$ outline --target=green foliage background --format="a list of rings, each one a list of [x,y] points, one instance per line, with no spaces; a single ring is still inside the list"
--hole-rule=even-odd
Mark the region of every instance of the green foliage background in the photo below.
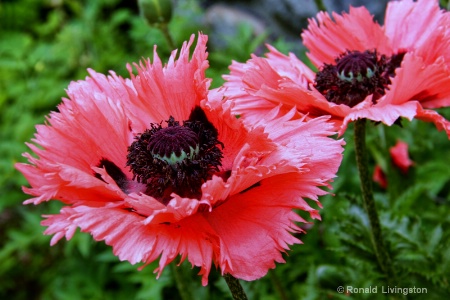
[[[45,122],[45,117],[60,102],[70,81],[82,79],[87,75],[86,69],[91,68],[103,73],[113,70],[123,76],[127,76],[125,65],[151,55],[155,44],[161,57],[166,60],[170,51],[162,34],[156,28],[151,28],[140,18],[134,1],[105,0],[97,1],[18,0],[0,2],[0,299],[181,299],[174,280],[179,276],[195,299],[231,299],[227,286],[216,270],[212,271],[209,285],[202,288],[197,271],[185,263],[177,269],[167,268],[157,281],[152,271],[157,265],[153,264],[140,271],[127,262],[121,262],[113,255],[110,247],[95,242],[88,234],[78,232],[70,242],[61,241],[53,247],[49,247],[50,237],[42,234],[44,228],[40,224],[42,214],[58,213],[60,206],[57,202],[31,206],[20,205],[27,197],[20,189],[27,182],[14,168],[14,163],[26,161],[20,154],[28,150],[24,143],[33,137],[35,125]],[[300,237],[305,244],[294,246],[285,256],[287,263],[279,265],[261,280],[242,283],[251,299],[448,299],[450,295],[450,167],[450,141],[430,123],[404,121],[402,126],[385,127],[373,124],[369,125],[368,140],[372,169],[377,163],[387,171],[389,184],[387,191],[375,185],[376,198],[384,231],[395,267],[400,277],[399,287],[426,287],[428,294],[393,295],[379,294],[340,294],[335,291],[338,286],[370,287],[387,285],[376,263],[369,238],[368,221],[362,208],[354,158],[351,126],[344,137],[347,142],[344,160],[334,184],[333,196],[323,197],[322,221],[315,221],[308,225],[308,233]],[[223,37],[229,41],[227,48],[210,49],[210,68],[207,75],[213,79],[213,86],[218,87],[223,82],[220,76],[225,73],[232,59],[243,62],[256,50],[261,51],[266,36],[254,36],[250,28],[242,24],[234,37]],[[193,33],[210,31],[203,22],[203,11],[195,0],[180,0],[175,7],[175,13],[169,27],[178,46]],[[409,143],[411,157],[415,164],[406,176],[392,166],[388,150],[398,139]],[[274,44],[285,53],[290,49],[290,44],[281,38]],[[450,109],[443,109],[439,111],[450,120]]]

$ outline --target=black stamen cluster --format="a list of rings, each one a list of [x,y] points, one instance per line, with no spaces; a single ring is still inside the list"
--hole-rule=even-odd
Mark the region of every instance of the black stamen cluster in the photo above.
[[[385,94],[385,89],[390,82],[389,76],[385,76],[388,61],[384,55],[378,56],[376,52],[367,50],[363,52],[355,51],[347,51],[339,57],[335,59],[335,64],[325,64],[321,71],[316,74],[315,85],[316,89],[324,95],[328,101],[338,104],[343,104],[352,107],[363,101],[369,95],[373,94],[373,102]]]
[[[128,180],[125,174],[116,164],[109,160],[105,158],[101,158],[100,162],[97,165],[97,167],[102,168],[104,168],[107,173],[116,183],[122,190],[126,192],[126,185]],[[99,173],[95,173],[94,176],[99,179],[103,181],[104,181]]]
[[[389,82],[390,84],[390,77],[395,77],[395,69],[399,67],[400,67],[402,61],[406,52],[399,52],[399,53],[392,55],[389,59],[386,65],[384,76]]]
[[[204,182],[212,177],[213,173],[218,172],[221,164],[223,144],[218,139],[218,131],[207,119],[206,115],[200,107],[195,107],[188,120],[181,125],[171,117],[166,121],[168,129],[170,127],[173,135],[179,134],[180,149],[175,149],[173,141],[165,142],[163,134],[157,134],[164,129],[161,124],[151,124],[151,127],[138,136],[128,149],[127,163],[134,175],[133,180],[147,184],[146,193],[156,198],[165,204],[171,199],[170,194],[174,192],[183,197],[197,198],[201,196],[201,186]],[[186,145],[197,147],[198,151],[191,158],[187,157],[172,164],[160,158],[163,153],[167,155],[174,152],[178,155],[183,151],[187,151]],[[198,141],[198,145],[192,145],[193,141]],[[158,151],[155,152],[155,145],[158,145]],[[167,146],[166,151],[163,147]]]

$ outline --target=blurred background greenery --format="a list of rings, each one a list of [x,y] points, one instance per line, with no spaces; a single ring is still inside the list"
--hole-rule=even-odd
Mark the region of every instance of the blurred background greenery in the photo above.
[[[47,114],[56,108],[70,81],[86,78],[88,67],[103,73],[113,70],[123,76],[127,76],[125,65],[151,55],[155,44],[164,61],[172,51],[160,31],[147,25],[140,16],[136,1],[116,0],[83,1],[69,0],[18,0],[0,1],[0,299],[181,299],[175,283],[176,274],[168,267],[158,281],[152,272],[157,264],[152,264],[141,271],[127,262],[119,262],[107,245],[94,242],[90,235],[78,232],[70,242],[63,240],[53,247],[49,247],[50,237],[42,234],[44,228],[40,224],[42,214],[58,213],[60,206],[57,202],[25,207],[21,203],[28,198],[20,189],[27,182],[14,168],[14,163],[25,160],[20,154],[28,150],[24,143],[33,137],[36,124],[43,123]],[[408,299],[448,299],[450,271],[450,142],[443,132],[439,132],[429,123],[403,121],[403,127],[371,126],[368,133],[368,143],[371,154],[371,167],[378,163],[386,170],[389,184],[387,190],[374,186],[386,237],[402,287],[426,287],[427,295],[408,295]],[[308,234],[300,236],[305,245],[296,245],[285,256],[287,263],[279,265],[261,280],[242,283],[251,299],[382,299],[389,297],[402,299],[401,295],[361,294],[345,295],[335,292],[338,286],[368,287],[385,284],[382,273],[377,267],[368,236],[368,222],[362,210],[352,144],[352,133],[349,129],[345,136],[347,143],[343,164],[334,183],[334,196],[323,197],[322,221],[315,221],[307,226]],[[233,31],[221,36],[206,20],[205,4],[195,0],[174,0],[174,12],[169,27],[178,48],[192,34],[200,31],[214,36],[217,42],[208,45],[210,65],[207,76],[213,78],[213,87],[219,86],[231,60],[246,61],[252,53],[263,54],[265,42],[270,42],[283,52],[294,51],[297,56],[305,58],[300,42],[274,35],[267,27],[262,32],[253,24],[238,24]],[[201,286],[197,271],[184,263],[179,274],[195,299],[232,299],[223,279],[213,270],[207,287]],[[391,166],[388,150],[398,139],[409,143],[410,155],[415,164],[406,176]],[[450,119],[450,109],[441,109],[440,113]],[[441,1],[444,8],[447,1]]]

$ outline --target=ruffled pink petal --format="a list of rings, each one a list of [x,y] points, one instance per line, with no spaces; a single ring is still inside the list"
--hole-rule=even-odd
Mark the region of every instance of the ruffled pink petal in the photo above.
[[[436,112],[432,110],[428,110],[424,109],[419,105],[421,104],[416,103],[417,107],[417,113],[416,118],[426,122],[431,122],[435,124],[436,128],[440,131],[445,131],[449,139],[450,139],[450,122],[447,120],[442,116]]]
[[[263,179],[287,173],[292,174],[298,171],[298,168],[289,164],[285,160],[275,163],[270,163],[258,160],[258,158],[252,159],[242,155],[242,159],[231,173],[231,174],[225,183],[222,178],[216,176],[211,180],[207,181],[202,187],[202,199],[209,202],[211,206],[217,206],[224,202],[228,201],[229,197],[247,190],[259,185]],[[315,197],[323,192],[321,189],[318,194],[314,194]],[[246,148],[244,149],[250,152],[250,148]]]
[[[218,178],[206,182],[202,187],[203,196],[213,205],[217,202],[223,200],[228,196],[249,188],[256,184],[264,178],[276,176],[282,174],[302,171],[304,185],[310,185],[311,189],[308,193],[301,195],[316,200],[318,195],[324,194],[317,186],[325,186],[335,175],[342,159],[343,140],[336,141],[327,137],[335,133],[331,124],[326,122],[328,117],[319,118],[309,121],[292,119],[295,114],[295,109],[291,109],[291,113],[281,117],[276,117],[279,113],[274,113],[271,119],[262,119],[259,123],[255,123],[251,131],[247,133],[241,121],[224,112],[220,121],[213,115],[207,118],[219,129],[219,139],[223,135],[224,151],[224,160],[222,165],[232,173],[226,183]],[[321,149],[323,144],[328,144],[326,148]],[[227,163],[230,156],[234,159]],[[230,123],[235,125],[230,127]]]
[[[442,14],[442,10],[440,16],[440,22],[434,33],[429,38],[427,42],[422,47],[415,50],[418,55],[424,58],[425,62],[429,64],[436,61],[442,56],[448,66],[450,63],[450,53],[448,50],[450,47],[450,35],[448,30],[450,23],[450,13],[446,12]]]
[[[295,105],[295,101],[286,98],[274,99],[266,99],[258,95],[258,91],[265,88],[270,89],[278,89],[280,84],[284,81],[293,82],[303,87],[307,88],[308,84],[313,81],[315,76],[314,72],[310,69],[293,54],[291,52],[288,57],[280,52],[271,45],[267,45],[269,51],[266,55],[266,58],[260,58],[253,55],[251,59],[244,64],[235,62],[230,66],[230,75],[223,76],[226,81],[224,84],[225,90],[224,95],[234,102],[232,108],[233,113],[244,117],[244,122],[248,124],[254,123],[262,116],[266,115],[276,106],[280,103],[291,105]],[[286,113],[290,108],[282,108],[282,113]]]
[[[271,151],[274,147],[264,134],[262,130],[249,132],[241,120],[237,119],[231,112],[229,107],[222,106],[222,102],[214,101],[212,102],[206,101],[201,104],[208,119],[218,131],[218,139],[224,144],[222,164],[221,170],[231,170],[236,163],[238,153],[240,153],[246,144],[252,144],[254,148],[254,151]]]
[[[76,167],[87,172],[91,172],[91,167],[97,164],[102,156],[114,162],[120,167],[124,166],[126,162],[127,147],[132,138],[128,126],[128,120],[120,104],[100,93],[90,93],[88,82],[80,81],[69,85],[68,94],[72,96],[71,100],[66,99],[58,108],[59,112],[52,112],[48,120],[49,125],[36,125],[37,133],[32,141],[41,147],[30,146],[35,153],[44,161],[52,161],[59,162]]]
[[[82,99],[94,94],[101,94],[117,103],[126,102],[124,99],[129,99],[131,91],[130,87],[128,87],[125,80],[114,72],[110,71],[108,76],[98,73],[91,69],[88,69],[89,76],[83,81],[74,82],[69,85],[68,94],[72,100],[78,99],[82,101]]]
[[[272,62],[268,59],[255,57],[244,64],[234,63],[231,68],[231,75],[224,77],[229,81],[224,84],[225,90],[224,94],[231,103],[230,106],[233,113],[241,115],[245,123],[249,125],[257,123],[262,119],[267,119],[270,115],[273,109],[281,105],[278,116],[286,115],[295,106],[299,112],[299,119],[303,113],[312,118],[323,115],[332,115],[331,122],[336,123],[337,129],[343,119],[352,109],[345,105],[339,105],[329,102],[317,91],[311,85],[308,89],[308,80],[299,78],[302,68],[292,69],[290,73],[295,75],[289,76],[299,81],[294,81],[290,78],[279,74],[278,68],[273,66]],[[287,71],[279,71],[283,74]],[[275,52],[270,55],[276,55]],[[310,75],[305,75],[305,78]]]
[[[130,207],[139,214],[146,217],[142,224],[146,224],[174,223],[197,213],[199,207],[203,205],[211,210],[211,204],[207,200],[197,199],[185,198],[173,193],[172,196],[173,198],[165,205],[150,196],[143,194],[131,194],[125,201]]]
[[[153,63],[149,60],[144,61],[139,64],[133,64],[139,74],[134,76],[131,64],[127,66],[132,80],[128,81],[128,85],[132,87],[135,92],[134,97],[129,97],[130,101],[126,103],[133,121],[138,132],[142,132],[153,122],[157,123],[167,120],[171,115],[178,121],[186,120],[194,107],[207,97],[207,92],[211,81],[205,77],[205,71],[208,67],[207,54],[206,50],[207,36],[199,33],[197,44],[190,59],[190,49],[196,36],[192,35],[189,41],[184,43],[177,58],[177,50],[173,51],[167,64],[163,65],[156,51],[155,45]]]
[[[209,121],[218,129],[219,135],[219,140],[224,144],[222,164],[221,169],[225,172],[230,172],[226,184],[221,177],[214,177],[202,186],[202,199],[209,201],[210,205],[215,205],[217,201],[225,200],[228,195],[234,191],[238,192],[249,187],[259,181],[268,168],[263,161],[265,157],[277,152],[277,146],[268,138],[262,127],[251,130],[247,130],[242,121],[233,116],[229,109],[223,110],[223,107],[215,102],[211,103],[205,101],[204,108]],[[277,164],[287,164],[283,161],[276,161]],[[212,105],[217,107],[213,110],[210,110]],[[269,166],[275,164],[270,162]],[[240,183],[236,184],[237,179]]]
[[[322,186],[328,186],[328,182],[334,177],[342,159],[343,140],[334,140],[327,137],[335,133],[332,124],[328,123],[328,117],[323,117],[310,120],[306,122],[304,119],[293,119],[295,108],[291,113],[281,117],[275,117],[271,119],[263,119],[258,123],[254,124],[253,135],[256,130],[263,130],[260,135],[267,134],[268,140],[249,138],[247,143],[236,156],[231,175],[226,184],[219,180],[208,181],[202,188],[203,194],[211,197],[212,204],[228,195],[232,195],[253,186],[266,178],[294,172],[299,173],[301,184],[304,191],[301,196],[316,200],[318,195],[323,195],[324,191],[317,187]],[[327,147],[322,147],[326,143]]]
[[[421,0],[417,1],[409,0],[404,0],[400,1],[392,1],[388,3],[384,22],[385,24],[383,28],[393,47],[394,52],[401,50],[408,50],[426,48],[430,51],[434,51],[429,43],[431,37],[439,30],[440,22],[443,12],[439,7],[439,1],[431,0]]]
[[[357,110],[353,110],[349,115],[345,117],[342,126],[339,130],[339,135],[342,135],[345,131],[349,123],[355,121],[359,119],[368,119],[377,122],[382,122],[390,127],[399,117],[404,117],[411,121],[415,117],[417,113],[417,106],[418,106],[416,102],[411,101],[398,105],[393,105],[389,104],[381,106],[382,105],[376,105],[371,107]]]
[[[304,170],[300,172],[301,176],[314,180],[314,182],[309,182],[309,186],[321,186],[334,177],[339,168],[342,157],[343,145],[345,145],[344,140],[330,140],[329,136],[334,135],[335,132],[332,124],[328,122],[329,116],[322,116],[307,121],[299,119],[288,119],[278,118],[270,121],[266,121],[265,131],[269,134],[269,138],[278,144],[284,146],[282,151],[287,151],[289,163]],[[311,195],[303,195],[312,199],[317,199]],[[324,144],[328,144],[326,148],[323,147]]]
[[[66,165],[52,165],[48,164],[43,167],[40,162],[34,166],[26,164],[16,164],[17,169],[22,172],[32,187],[32,188],[23,187],[23,191],[28,194],[36,197],[25,201],[24,204],[39,204],[44,201],[55,199],[61,200],[65,203],[82,203],[89,202],[93,206],[102,205],[106,202],[113,202],[122,200],[125,196],[122,190],[113,182],[106,183],[98,179],[93,176],[77,169]]]
[[[445,130],[450,139],[450,122],[433,110],[425,110],[418,101],[410,101],[399,105],[392,105],[376,106],[366,109],[352,111],[345,119],[338,133],[342,135],[346,130],[348,123],[356,120],[365,118],[377,122],[382,122],[390,127],[399,117],[404,117],[411,121],[414,117],[415,118],[428,122],[433,122],[436,126],[438,130]]]
[[[355,50],[364,51],[370,49],[377,49],[378,53],[389,55],[393,53],[380,25],[374,22],[373,17],[365,7],[357,7],[359,8],[350,7],[350,12],[340,15],[333,12],[332,17],[327,12],[319,12],[316,17],[317,21],[314,19],[310,19],[308,28],[302,34],[303,43],[310,51],[307,55],[316,67],[321,67],[324,63],[333,64],[335,59],[341,54],[349,50]]]
[[[47,226],[47,228],[44,232],[44,234],[49,235],[53,235],[50,244],[52,246],[56,244],[60,239],[64,237],[68,240],[72,238],[76,231],[78,227],[71,221],[72,217],[77,214],[77,211],[70,207],[66,206],[61,209],[60,214],[54,215],[45,215],[42,217],[47,218],[41,222],[41,226]]]
[[[419,101],[424,108],[437,108],[450,106],[450,73],[443,59],[438,60],[435,64],[425,65],[422,58],[413,54],[407,53],[404,57],[400,68],[396,69],[396,76],[393,78],[392,83],[385,97],[381,98],[378,102],[379,105],[392,104],[401,104],[410,101]]]
[[[414,163],[409,157],[408,148],[408,144],[404,142],[400,141],[398,141],[395,146],[391,147],[389,150],[392,160],[392,161],[397,168],[399,168],[405,175],[408,171],[409,167],[410,167],[415,164]]]
[[[315,73],[305,64],[300,60],[292,53],[287,56],[280,52],[274,47],[268,44],[267,47],[269,50],[269,52],[265,54],[269,63],[277,72],[279,74],[283,77],[289,78],[300,85],[306,86],[315,79]]]
[[[55,198],[66,202],[77,201],[80,197],[87,201],[114,201],[122,197],[120,190],[114,182],[110,182],[114,187],[94,177],[95,172],[92,168],[99,164],[101,159],[105,158],[115,163],[129,177],[129,171],[125,169],[127,148],[132,138],[128,126],[128,121],[120,104],[105,96],[94,87],[91,80],[75,82],[69,86],[68,93],[72,98],[71,100],[66,99],[59,107],[59,112],[53,112],[48,119],[48,125],[36,125],[37,131],[33,140],[34,144],[28,144],[31,150],[38,155],[39,159],[25,153],[31,165],[15,164],[29,181],[32,187],[23,189],[28,193],[37,197],[25,202],[35,204]],[[103,89],[109,89],[106,85]]]
[[[167,207],[159,201],[152,197],[148,195],[141,193],[133,193],[128,195],[125,201],[127,205],[139,214],[146,217],[146,222],[150,222],[157,216],[165,220],[158,220],[157,222],[174,222],[173,214],[167,213]]]
[[[95,208],[84,206],[72,208],[64,208],[60,215],[46,216],[47,220],[43,221],[43,225],[49,226],[45,234],[55,234],[53,239],[56,240],[64,236],[70,238],[73,234],[74,228],[79,227],[84,232],[88,232],[98,241],[104,241],[108,245],[112,246],[114,254],[121,260],[126,260],[133,264],[140,262],[147,264],[159,258],[159,266],[155,271],[160,275],[164,268],[180,254],[182,262],[186,257],[193,266],[199,266],[203,285],[206,285],[211,267],[213,256],[213,250],[217,249],[219,244],[217,236],[201,214],[197,214],[174,223],[163,223],[144,225],[144,217],[120,208]]]
[[[218,259],[218,263],[223,273],[229,273],[235,277],[246,280],[254,280],[264,276],[268,270],[275,267],[275,262],[284,262],[281,253],[288,249],[290,245],[301,242],[290,233],[302,231],[294,222],[305,222],[291,210],[297,207],[304,208],[304,203],[294,191],[296,186],[287,176],[283,178],[274,177],[263,180],[260,185],[240,194],[234,195],[221,205],[205,216],[212,227],[220,237],[220,255]]]
[[[257,97],[266,99],[273,102],[272,108],[276,106],[280,103],[290,106],[294,106],[299,100],[288,97],[276,97],[277,96],[282,96],[282,93],[277,93],[275,97],[266,97],[273,91],[275,93],[279,91],[283,85],[287,85],[290,83],[294,85],[299,85],[305,89],[304,94],[308,95],[306,89],[308,85],[308,81],[302,82],[293,82],[290,78],[283,76],[274,68],[270,64],[267,59],[255,57],[252,61],[253,68],[249,68],[242,79],[247,92]]]
[[[332,132],[332,125],[326,122],[328,118],[324,117],[306,122],[300,119],[292,120],[293,113],[282,118],[275,118],[271,120],[261,120],[261,124],[254,124],[255,128],[264,128],[271,140],[280,146],[255,160],[251,160],[251,144],[243,149],[237,156],[238,165],[251,163],[247,167],[236,169],[225,183],[217,176],[203,185],[203,193],[211,199],[228,197],[227,201],[215,201],[220,204],[209,213],[204,214],[220,238],[221,244],[219,265],[223,273],[229,273],[236,277],[248,280],[253,280],[264,276],[270,268],[275,268],[275,262],[284,262],[280,252],[287,250],[289,245],[300,242],[289,233],[299,230],[294,222],[304,222],[291,209],[299,209],[309,212],[312,218],[320,219],[317,209],[312,208],[302,197],[317,200],[318,196],[327,192],[319,187],[326,185],[335,174],[342,158],[342,141],[332,141],[328,137]],[[321,147],[325,141],[328,145],[326,149]],[[258,265],[253,261],[257,255]]]
[[[244,123],[251,124],[258,121],[260,117],[266,115],[276,106],[280,103],[284,103],[284,99],[275,99],[275,102],[270,99],[266,99],[258,95],[257,91],[266,85],[273,86],[278,85],[278,81],[282,79],[280,75],[276,73],[264,59],[256,58],[249,60],[246,64],[233,62],[230,68],[231,74],[223,76],[226,81],[223,86],[224,94],[230,101],[232,113],[243,117]],[[261,76],[267,70],[263,70],[256,64],[259,60],[268,70],[268,75],[267,77]],[[257,74],[248,74],[253,72]]]

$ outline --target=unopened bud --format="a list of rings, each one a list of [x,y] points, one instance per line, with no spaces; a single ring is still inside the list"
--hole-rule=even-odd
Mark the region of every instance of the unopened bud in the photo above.
[[[172,5],[171,0],[138,0],[139,7],[141,15],[143,16],[150,25],[156,25],[160,24],[167,23],[171,20],[172,14]]]

